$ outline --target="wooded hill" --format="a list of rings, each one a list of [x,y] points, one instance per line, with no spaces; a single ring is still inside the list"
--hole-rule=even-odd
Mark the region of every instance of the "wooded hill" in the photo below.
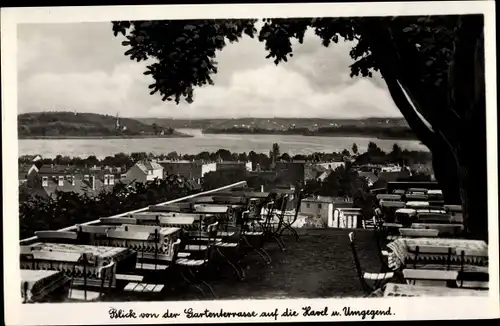
[[[38,113],[27,113],[18,115],[18,134],[19,138],[37,137],[56,137],[60,136],[77,137],[108,136],[131,136],[144,134],[149,135],[160,133],[162,129],[155,125],[146,124],[131,118],[119,118],[120,129],[116,129],[116,117],[109,115],[104,115],[92,113],[56,112],[42,112]]]

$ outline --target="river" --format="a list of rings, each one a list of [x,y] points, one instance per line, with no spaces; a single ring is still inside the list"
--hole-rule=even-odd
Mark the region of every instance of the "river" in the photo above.
[[[373,141],[381,148],[386,151],[390,151],[394,143],[398,143],[403,149],[428,151],[427,147],[415,140],[392,140],[356,137],[324,137],[293,135],[238,135],[216,134],[202,134],[201,130],[189,129],[178,129],[178,131],[195,136],[190,138],[152,138],[130,139],[19,139],[19,155],[38,154],[44,157],[54,157],[59,154],[72,157],[85,157],[92,155],[102,158],[121,152],[127,153],[140,152],[159,154],[166,154],[173,151],[182,154],[196,154],[203,151],[215,152],[219,149],[226,149],[232,152],[249,152],[253,150],[258,153],[269,153],[273,143],[279,143],[281,153],[287,153],[291,155],[302,154],[309,154],[315,152],[336,152],[346,149],[350,150],[353,143],[357,144],[360,151],[365,151],[369,142]]]

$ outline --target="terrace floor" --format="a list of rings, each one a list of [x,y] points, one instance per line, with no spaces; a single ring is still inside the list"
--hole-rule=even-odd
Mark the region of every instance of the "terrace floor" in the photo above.
[[[266,249],[272,258],[272,263],[268,265],[264,264],[257,255],[250,255],[245,258],[246,277],[245,281],[238,281],[229,277],[209,282],[220,300],[250,299],[311,298],[360,297],[364,294],[357,276],[348,239],[348,234],[352,230],[340,229],[308,230],[298,242],[292,236],[284,236],[284,240],[287,250],[282,252],[276,244],[270,243],[266,245]],[[355,230],[358,255],[364,270],[378,272],[380,266],[372,231],[364,230]],[[170,301],[203,299],[198,291],[194,288],[184,294],[153,299]],[[109,301],[121,301],[138,300],[131,297],[120,296],[120,298],[110,298]]]

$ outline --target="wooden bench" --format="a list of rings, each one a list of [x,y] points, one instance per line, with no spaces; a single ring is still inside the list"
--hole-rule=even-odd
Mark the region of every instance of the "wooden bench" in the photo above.
[[[168,265],[158,264],[145,263],[137,262],[136,264],[136,268],[137,270],[154,271],[166,270],[169,266]]]
[[[58,239],[65,240],[77,240],[78,236],[79,235],[75,232],[67,231],[36,231],[35,234],[36,237],[41,240],[54,240]]]
[[[101,217],[100,220],[101,223],[111,225],[131,224],[137,224],[137,220],[135,218],[125,217],[116,218],[110,217]]]
[[[419,269],[403,269],[403,275],[406,280],[408,284],[419,285],[424,285],[433,286],[438,285],[445,286],[451,282],[456,282],[459,272],[457,271],[435,270]]]
[[[439,233],[439,231],[435,229],[420,229],[404,228],[400,228],[399,231],[402,237],[437,237]]]
[[[145,259],[155,259],[161,261],[172,261],[172,255],[162,254],[157,254],[150,252],[144,252],[142,253],[138,253],[138,258]],[[191,253],[183,253],[179,252],[178,255],[178,257],[186,258],[191,255],[189,254]]]
[[[129,292],[150,293],[157,293],[161,292],[165,285],[161,284],[152,284],[136,282],[130,282],[125,286],[124,291]]]
[[[142,282],[144,276],[139,275],[127,274],[116,274],[115,277],[117,281],[121,281],[136,282]]]

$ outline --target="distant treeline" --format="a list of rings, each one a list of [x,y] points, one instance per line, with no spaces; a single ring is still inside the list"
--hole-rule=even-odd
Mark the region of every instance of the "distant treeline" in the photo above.
[[[140,152],[128,154],[124,153],[120,153],[100,159],[93,155],[86,158],[57,155],[55,158],[43,158],[35,164],[40,165],[72,165],[84,167],[85,166],[90,167],[95,165],[112,166],[129,168],[138,161],[150,159],[169,160],[182,160],[212,162],[219,161],[251,161],[254,167],[258,165],[262,170],[266,170],[270,168],[273,161],[306,161],[310,162],[327,161],[339,161],[356,154],[356,163],[361,164],[366,164],[370,163],[379,164],[383,163],[420,164],[425,164],[430,162],[431,158],[430,152],[418,151],[410,151],[403,149],[395,143],[391,152],[387,153],[380,149],[374,142],[370,142],[366,150],[362,153],[356,144],[353,144],[351,149],[345,149],[340,152],[333,152],[329,153],[321,152],[317,152],[310,154],[300,154],[291,156],[287,153],[280,153],[279,144],[274,144],[269,154],[257,153],[254,151],[239,153],[233,153],[225,149],[220,149],[215,152],[204,151],[195,155],[178,153],[174,151],[167,154],[156,155],[152,153]],[[33,158],[33,155],[25,155],[18,158],[19,164],[30,164]]]
[[[417,138],[411,129],[405,126],[367,126],[345,125],[347,126],[331,127],[321,127],[315,130],[311,130],[307,128],[270,129],[258,128],[230,127],[232,128],[208,128],[203,131],[204,133],[213,134],[276,134],[293,135],[316,136],[360,136],[397,139],[417,139]]]

